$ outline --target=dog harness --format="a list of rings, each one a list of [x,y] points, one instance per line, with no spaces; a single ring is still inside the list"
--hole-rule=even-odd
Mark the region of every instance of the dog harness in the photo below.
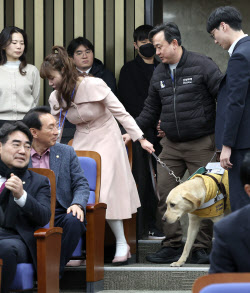
[[[219,216],[223,214],[225,209],[225,203],[224,198],[226,196],[226,208],[230,208],[229,195],[228,173],[229,172],[225,170],[224,175],[212,174],[210,173],[206,175],[198,174],[194,175],[191,179],[191,180],[197,177],[201,177],[204,181],[204,183],[206,187],[206,195],[205,200],[203,205],[193,212],[191,213],[203,218],[207,218]],[[220,182],[221,180],[221,176],[223,176],[222,179],[222,185],[224,185],[226,194],[225,196],[221,193],[223,191],[219,189],[219,188],[216,182]]]

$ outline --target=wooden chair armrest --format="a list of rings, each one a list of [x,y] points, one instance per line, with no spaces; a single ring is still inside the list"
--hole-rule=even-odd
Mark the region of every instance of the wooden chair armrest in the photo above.
[[[95,210],[100,209],[105,209],[107,208],[107,204],[103,203],[97,203],[93,204],[87,204],[87,205],[86,209],[87,213],[92,212]]]
[[[35,231],[34,235],[37,240],[37,269],[38,289],[38,293],[59,293],[59,274],[60,260],[61,246],[62,228],[58,227],[51,228],[42,228]]]
[[[250,273],[218,273],[214,274],[211,274],[200,277],[197,279],[195,281],[193,285],[192,292],[195,293],[199,293],[201,289],[209,285],[217,283],[226,283],[245,282],[250,282]]]
[[[104,203],[98,203],[91,205],[87,205],[87,209],[86,218],[87,222],[86,241],[86,282],[95,282],[101,280],[103,280],[104,276],[104,244],[105,222],[105,218],[107,205]]]
[[[45,238],[49,237],[54,234],[57,233],[62,234],[63,232],[62,228],[60,227],[54,227],[52,228],[41,228],[35,231],[34,234],[35,238]]]

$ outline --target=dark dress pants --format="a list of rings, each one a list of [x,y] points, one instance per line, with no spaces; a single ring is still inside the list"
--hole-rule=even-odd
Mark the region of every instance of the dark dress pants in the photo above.
[[[67,210],[65,208],[61,207],[57,207],[56,209],[55,216],[55,226],[58,227],[62,227],[63,229],[62,239],[61,246],[60,272],[60,277],[62,277],[64,269],[65,266],[70,259],[81,237],[86,230],[85,225],[84,223],[80,222],[80,220],[73,216],[72,213],[67,214]]]
[[[233,166],[229,171],[229,189],[230,199],[231,211],[235,211],[245,206],[250,203],[250,199],[248,195],[246,193],[240,179],[240,168],[243,160],[246,153],[250,151],[250,149],[243,149],[241,150],[232,150],[232,155],[231,153],[230,161],[233,165]]]
[[[19,235],[15,235],[10,233],[4,232],[0,229],[0,257],[3,261],[2,274],[1,289],[1,293],[5,293],[9,292],[9,289],[15,277],[16,269],[18,263],[27,263],[32,262],[30,254],[28,248]]]

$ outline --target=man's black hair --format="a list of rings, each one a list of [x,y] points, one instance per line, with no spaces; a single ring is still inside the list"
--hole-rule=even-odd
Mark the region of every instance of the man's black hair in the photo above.
[[[250,151],[248,152],[247,152],[245,156],[241,165],[240,172],[240,178],[243,185],[244,186],[246,184],[250,184]]]
[[[7,142],[9,135],[11,135],[13,132],[18,131],[22,132],[27,136],[30,143],[31,145],[32,143],[33,137],[29,129],[23,122],[19,121],[12,123],[7,123],[9,122],[4,123],[0,129],[0,141],[3,145]]]
[[[156,26],[150,31],[149,36],[149,40],[152,42],[154,35],[162,31],[164,31],[165,40],[170,44],[175,38],[177,40],[179,47],[181,44],[181,35],[178,26],[173,22],[169,22],[167,23],[161,24]]]
[[[33,108],[27,112],[22,121],[29,127],[27,128],[34,128],[40,130],[41,130],[42,126],[40,119],[40,116],[44,114],[50,114],[50,108],[47,106],[40,106]]]
[[[153,26],[149,25],[142,25],[138,27],[135,30],[133,34],[134,42],[146,40],[144,39],[148,39],[149,32],[153,29]]]
[[[87,39],[83,37],[79,37],[74,39],[69,43],[69,44],[67,48],[67,52],[69,56],[73,58],[75,52],[80,45],[82,45],[86,48],[91,50],[94,54],[94,47],[92,43]]]
[[[229,25],[232,29],[236,31],[240,31],[242,28],[242,18],[241,14],[235,7],[229,6],[221,6],[214,10],[210,15],[207,22],[207,32],[210,33],[215,29],[218,29],[222,21]]]

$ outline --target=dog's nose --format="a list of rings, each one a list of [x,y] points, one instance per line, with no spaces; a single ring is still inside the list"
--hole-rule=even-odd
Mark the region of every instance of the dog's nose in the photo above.
[[[166,222],[166,219],[165,214],[162,218],[162,221],[165,222]]]

